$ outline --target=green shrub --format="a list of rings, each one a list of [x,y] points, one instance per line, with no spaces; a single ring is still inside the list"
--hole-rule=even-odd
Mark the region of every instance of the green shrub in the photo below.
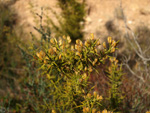
[[[83,39],[83,32],[84,24],[80,24],[83,23],[84,23],[85,11],[85,2],[81,3],[76,0],[58,0],[58,5],[61,10],[61,16],[57,16],[59,15],[54,11],[51,8],[51,10],[58,20],[59,25],[58,26],[48,17],[49,19],[48,20],[51,24],[53,29],[56,34],[56,37],[64,35],[70,36],[73,42],[76,43],[74,42],[78,39]]]
[[[84,113],[88,112],[92,112],[94,113],[105,109],[104,105],[103,98],[97,91],[92,91],[94,86],[90,86],[89,76],[93,71],[97,71],[96,67],[101,64],[105,64],[106,59],[110,58],[112,65],[112,70],[108,70],[109,74],[110,81],[109,83],[111,95],[107,101],[111,101],[112,98],[116,99],[109,103],[108,109],[114,111],[118,111],[118,104],[114,107],[110,107],[115,103],[120,103],[120,101],[117,95],[118,91],[119,83],[118,82],[121,76],[119,73],[118,69],[117,60],[111,58],[110,54],[114,53],[118,42],[116,42],[109,37],[108,37],[109,47],[107,48],[105,43],[100,44],[99,40],[94,39],[93,33],[91,34],[91,38],[83,43],[80,39],[76,40],[76,44],[72,46],[70,37],[65,37],[57,39],[55,38],[51,38],[49,43],[46,39],[46,41],[42,42],[42,46],[37,47],[33,44],[29,49],[31,52],[35,62],[36,62],[38,69],[40,73],[38,77],[39,78],[35,77],[34,83],[31,87],[31,97],[29,97],[31,106],[33,107],[36,112],[63,112],[61,113],[68,112],[75,113],[84,112]],[[41,85],[43,91],[41,93],[41,89],[38,89],[41,82],[40,79],[43,81]],[[103,49],[99,50],[97,48],[102,45]],[[110,73],[114,72],[115,74]],[[116,75],[116,79],[114,79]]]

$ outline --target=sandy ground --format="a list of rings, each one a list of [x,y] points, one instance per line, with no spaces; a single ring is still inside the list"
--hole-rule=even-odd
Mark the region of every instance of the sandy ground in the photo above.
[[[116,26],[118,26],[119,29],[124,29],[124,24],[122,20],[121,19],[117,19],[117,16],[121,16],[121,12],[120,7],[121,0],[86,0],[87,4],[87,9],[88,13],[85,19],[86,21],[85,30],[84,28],[85,34],[85,36],[89,35],[89,33],[93,33],[97,36],[105,34],[107,34],[107,31],[105,27],[106,22],[112,20]],[[13,7],[16,9],[19,16],[19,26],[23,26],[23,30],[26,32],[30,32],[30,31],[34,32],[33,27],[34,26],[36,25],[35,19],[32,13],[31,12],[33,11],[39,13],[42,6],[44,9],[48,9],[49,7],[57,11],[55,12],[60,13],[60,11],[57,7],[57,0],[18,0],[14,5]],[[137,26],[140,25],[148,25],[146,26],[150,27],[150,0],[122,0],[122,6],[125,16],[126,16],[128,25],[133,29]],[[51,14],[49,10],[49,14],[53,20],[56,20],[54,16],[51,16]],[[31,3],[33,7],[31,9]]]

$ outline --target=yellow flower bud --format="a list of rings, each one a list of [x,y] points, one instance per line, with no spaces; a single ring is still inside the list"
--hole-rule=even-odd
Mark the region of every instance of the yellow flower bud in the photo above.
[[[91,65],[89,68],[89,72],[92,72],[93,71]]]
[[[94,60],[95,64],[98,60],[96,57]]]
[[[87,71],[87,67],[86,66],[84,70]]]
[[[52,110],[52,113],[56,113],[55,110]]]
[[[101,112],[103,113],[107,113],[107,110],[105,109]]]
[[[63,45],[62,44],[62,39],[59,39],[59,46]]]
[[[92,113],[96,113],[96,109],[94,107],[92,110]]]
[[[83,113],[86,113],[86,109],[87,108],[83,107]]]
[[[95,62],[93,60],[92,65],[95,66]]]
[[[66,36],[63,36],[63,39],[66,39]]]
[[[71,39],[68,35],[67,38],[68,43],[72,42],[71,41]]]
[[[89,92],[87,95],[88,98],[91,98],[91,94]]]
[[[112,37],[108,37],[107,41],[108,39],[108,43],[111,43],[112,41]]]
[[[44,64],[47,64],[47,62],[48,61],[44,60]]]
[[[106,48],[106,44],[107,43],[103,42],[103,47]]]
[[[88,106],[86,109],[85,107],[86,111],[87,112],[91,111],[90,110]]]
[[[54,50],[51,48],[48,50],[48,54],[49,52],[52,56],[54,54]]]
[[[111,51],[111,53],[115,52],[115,48],[112,48]]]
[[[84,80],[87,78],[87,74],[85,72],[82,77]]]
[[[72,52],[74,50],[74,46],[72,44],[71,48]]]
[[[84,44],[87,48],[89,45],[87,41],[86,40]]]
[[[98,41],[97,44],[98,47],[100,45],[100,41]]]
[[[93,93],[94,97],[98,96],[97,95],[97,92],[95,90]]]
[[[77,41],[76,39],[76,44],[79,44],[80,42],[79,38]]]
[[[54,43],[54,39],[52,38],[51,37],[50,41],[53,45]]]
[[[103,98],[102,96],[97,95],[97,99],[100,100],[104,99]]]
[[[90,39],[93,40],[94,40],[94,34],[92,32],[91,35]]]
[[[57,48],[55,47],[53,47],[54,52],[58,51],[57,50]]]
[[[60,53],[59,58],[60,60],[62,55]]]

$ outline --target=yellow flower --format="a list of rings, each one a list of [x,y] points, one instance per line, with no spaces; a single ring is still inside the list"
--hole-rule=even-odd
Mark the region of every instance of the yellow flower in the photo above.
[[[106,44],[107,43],[103,42],[103,47],[106,48]]]
[[[150,113],[150,111],[145,112],[148,113]]]
[[[71,39],[68,35],[67,38],[68,43],[72,42],[71,41]]]
[[[76,44],[80,44],[80,40],[78,38],[76,41]]]
[[[98,96],[97,95],[97,92],[95,90],[93,93],[94,97]]]
[[[87,74],[85,72],[82,77],[84,79],[88,78],[87,77]]]
[[[48,61],[44,60],[44,64],[47,64],[47,62]]]
[[[112,41],[112,37],[108,37],[107,41],[108,39],[108,43],[111,43]]]
[[[91,98],[91,94],[89,92],[87,95],[88,98]]]
[[[72,52],[74,50],[74,46],[72,44],[71,48]]]
[[[111,51],[111,53],[115,52],[115,48],[112,48]]]
[[[66,36],[63,36],[63,39],[66,39]]]
[[[53,47],[54,52],[58,51],[57,50],[57,48],[55,47]]]
[[[107,113],[107,110],[105,109],[101,112],[103,113]]]
[[[89,72],[92,72],[93,71],[91,65],[89,68]]]
[[[48,50],[48,54],[49,52],[52,56],[54,54],[54,50],[51,48]]]
[[[60,60],[62,55],[60,53],[59,58]]]
[[[87,41],[86,40],[84,44],[87,48],[89,45]]]
[[[59,46],[63,45],[62,44],[62,39],[59,39]]]
[[[55,110],[52,110],[52,113],[56,113]]]
[[[91,111],[90,110],[88,106],[86,109],[85,107],[86,111],[87,112]]]
[[[91,35],[90,39],[93,40],[94,40],[94,34],[92,32]]]
[[[96,113],[96,109],[94,107],[92,110],[92,113]]]
[[[97,95],[97,99],[100,100],[104,99],[103,98],[102,96]]]
[[[84,70],[87,71],[87,67],[85,67]]]
[[[100,45],[100,41],[98,41],[97,44],[98,47]]]
[[[54,43],[54,39],[52,38],[51,37],[50,41],[53,45]]]
[[[36,54],[42,61],[45,56],[45,53],[42,51],[41,51],[39,53],[37,52]]]

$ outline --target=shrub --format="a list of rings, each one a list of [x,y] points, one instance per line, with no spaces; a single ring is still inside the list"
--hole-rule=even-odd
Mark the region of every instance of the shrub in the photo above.
[[[97,71],[96,68],[98,65],[105,64],[106,59],[110,58],[112,65],[112,69],[108,70],[109,75],[108,75],[110,82],[109,81],[110,91],[110,95],[108,101],[110,101],[110,106],[106,107],[110,110],[114,111],[118,111],[118,103],[121,103],[117,95],[118,91],[117,91],[119,86],[117,76],[120,80],[121,75],[118,74],[121,73],[116,70],[118,68],[116,59],[111,59],[110,54],[114,53],[118,42],[116,42],[109,37],[108,39],[109,47],[107,48],[105,43],[102,44],[103,49],[98,50],[98,46],[102,45],[98,42],[100,41],[95,39],[92,33],[91,38],[83,43],[80,39],[76,40],[76,44],[74,45],[71,44],[71,38],[68,36],[63,36],[63,38],[55,39],[57,38],[51,38],[49,43],[47,40],[42,43],[42,46],[37,47],[33,44],[31,48],[30,46],[31,55],[36,63],[39,70],[40,74],[36,80],[33,79],[34,83],[31,87],[30,94],[31,94],[30,103],[36,112],[70,112],[74,113],[83,112],[99,112],[105,109],[103,103],[103,97],[96,91],[92,92],[93,88],[89,80],[90,72]],[[43,83],[41,85],[42,89],[38,89],[41,82]],[[117,106],[111,107],[115,103]],[[31,102],[35,102],[34,104]],[[112,73],[115,72],[115,74]],[[39,80],[42,79],[42,81]]]
[[[56,37],[64,35],[70,36],[72,40],[73,43],[74,41],[74,44],[77,39],[82,39],[83,37],[83,31],[82,31],[84,27],[84,26],[85,25],[80,23],[84,23],[85,11],[85,2],[81,3],[76,0],[58,0],[58,5],[61,10],[61,16],[58,16],[58,15],[55,11],[51,9],[51,10],[58,20],[59,25],[57,26],[48,16],[48,20],[51,24],[53,29],[56,34]]]

